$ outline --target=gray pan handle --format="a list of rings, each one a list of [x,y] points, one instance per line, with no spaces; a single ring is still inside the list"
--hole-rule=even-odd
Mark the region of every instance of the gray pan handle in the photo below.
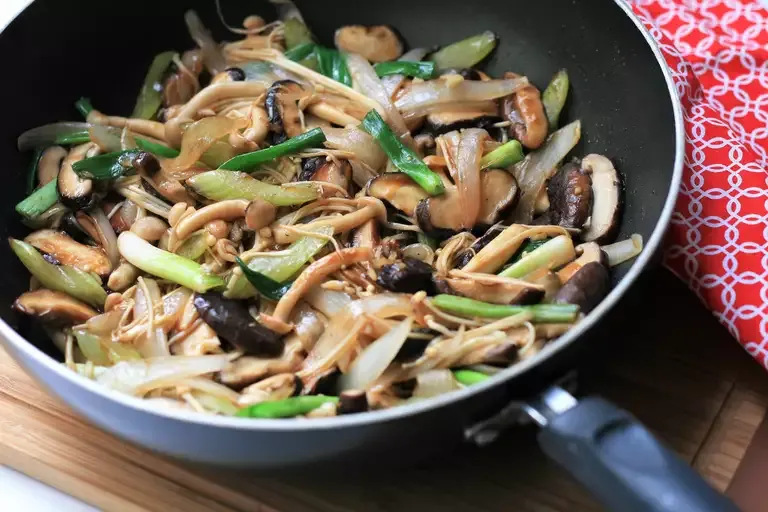
[[[592,397],[577,401],[568,393],[559,388],[551,388],[534,403],[522,407],[543,428],[538,435],[539,443],[546,454],[565,468],[597,497],[608,509],[623,512],[729,512],[739,510],[730,500],[713,489],[690,467],[664,446],[634,417],[601,398]]]

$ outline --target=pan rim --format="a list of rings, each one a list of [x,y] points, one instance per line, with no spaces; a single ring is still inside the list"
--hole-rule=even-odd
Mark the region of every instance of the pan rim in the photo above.
[[[685,138],[682,107],[671,72],[656,42],[625,0],[612,0],[639,30],[655,57],[666,83],[673,112],[675,127],[675,158],[669,191],[657,223],[642,252],[628,272],[601,303],[581,322],[572,330],[548,345],[532,358],[515,364],[481,383],[422,402],[366,413],[306,421],[224,417],[203,415],[199,413],[159,409],[142,400],[107,388],[70,370],[47,355],[15,331],[8,323],[0,318],[0,342],[13,347],[8,353],[17,359],[16,351],[51,372],[84,390],[139,413],[157,416],[164,419],[193,424],[197,426],[252,431],[304,432],[357,427],[403,419],[428,412],[473,397],[522,374],[553,357],[591,329],[617,302],[634,283],[647,266],[662,242],[672,216],[682,181]],[[26,7],[0,27],[1,32],[24,11]],[[75,404],[61,398],[69,407],[77,409]],[[18,361],[23,367],[28,364]]]

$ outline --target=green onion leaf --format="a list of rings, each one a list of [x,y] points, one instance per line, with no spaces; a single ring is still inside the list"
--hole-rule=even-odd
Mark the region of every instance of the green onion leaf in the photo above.
[[[123,151],[108,153],[84,159],[74,163],[72,167],[75,173],[81,178],[97,180],[105,180],[114,179],[124,175],[129,170],[132,168],[133,160],[141,151],[133,149]]]
[[[167,51],[156,55],[150,66],[139,94],[131,118],[150,119],[156,114],[162,103],[163,78],[177,53],[172,51]]]
[[[17,213],[28,219],[32,219],[40,215],[56,203],[59,199],[57,185],[57,179],[54,179],[34,192],[25,199],[16,205],[15,209]]]
[[[292,283],[282,284],[259,272],[252,270],[237,256],[236,261],[246,278],[260,294],[269,299],[275,301],[279,301],[288,290],[290,290]]]
[[[75,104],[76,109],[80,112],[83,117],[86,118],[94,108],[91,103],[89,98],[81,97]]]
[[[374,108],[365,117],[361,126],[368,134],[374,137],[395,166],[408,176],[432,196],[444,193],[444,185],[440,177],[435,173],[410,149],[403,144],[384,121],[378,112]]]
[[[454,378],[461,384],[465,386],[469,386],[485,381],[491,377],[487,375],[476,371],[463,369],[459,370],[453,370]]]
[[[426,61],[422,62],[400,61],[393,61],[389,62],[384,62],[376,64],[374,68],[378,76],[382,77],[390,75],[402,75],[410,77],[415,77],[428,80],[434,77],[436,70],[436,66],[434,62]]]
[[[305,43],[297,46],[286,51],[284,55],[289,59],[311,69],[316,70],[318,66],[317,56],[316,56],[315,51],[316,45],[312,43]]]
[[[218,168],[223,170],[244,171],[251,170],[265,163],[270,162],[282,157],[299,152],[307,148],[320,146],[326,141],[325,135],[321,128],[315,128],[307,132],[292,138],[280,144],[275,145],[268,148],[237,156],[225,162]]]
[[[165,158],[174,158],[179,156],[180,152],[178,150],[169,147],[162,144],[153,142],[149,140],[138,137],[134,137],[134,139],[138,148],[146,152]]]
[[[37,178],[39,162],[43,152],[44,152],[45,148],[36,148],[34,151],[30,166],[28,170],[27,181],[27,188],[26,192],[28,195],[33,193],[37,182]]]
[[[352,86],[352,79],[347,66],[344,54],[336,50],[327,48],[317,45],[314,52],[317,57],[319,69],[320,73],[334,80],[350,87]]]
[[[299,46],[313,43],[313,35],[307,26],[298,18],[290,18],[283,23],[283,35],[286,47],[289,51]]]
[[[87,130],[85,131],[79,131],[59,136],[54,140],[54,144],[59,145],[77,145],[87,143],[91,141],[90,136]]]
[[[568,263],[576,257],[575,249],[572,241],[570,237],[561,235],[546,241],[542,245],[529,252],[522,254],[521,258],[502,271],[499,275],[503,277],[516,278],[522,278],[531,273],[544,267],[551,269],[555,269]]]
[[[327,403],[339,403],[338,397],[334,397],[321,395],[309,395],[307,396],[298,396],[276,401],[259,403],[240,410],[238,412],[236,416],[247,418],[290,418],[306,414],[318,408]]]

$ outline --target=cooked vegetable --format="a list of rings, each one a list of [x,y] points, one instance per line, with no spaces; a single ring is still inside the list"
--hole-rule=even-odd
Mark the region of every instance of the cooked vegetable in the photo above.
[[[593,262],[585,265],[572,276],[563,286],[558,292],[553,299],[553,304],[571,304],[579,306],[580,310],[585,314],[589,313],[607,294],[610,288],[610,278],[607,267],[599,263]]]
[[[438,195],[444,193],[444,186],[439,176],[429,169],[418,157],[415,153],[400,142],[386,124],[377,111],[373,110],[366,115],[361,127],[377,140],[384,151],[392,161],[394,165],[431,195]]]
[[[284,156],[296,153],[308,148],[320,146],[326,140],[322,129],[316,127],[315,129],[292,138],[280,144],[261,150],[237,156],[226,162],[221,165],[219,169],[234,171],[244,171],[251,170],[265,163],[275,160]]]
[[[579,312],[579,306],[568,304],[544,304],[524,306],[502,305],[492,304],[461,297],[449,295],[438,295],[431,300],[435,306],[451,313],[470,317],[493,318],[502,318],[528,312],[533,313],[533,322],[550,323],[571,323],[575,321]]]
[[[409,77],[414,77],[428,80],[434,77],[436,68],[435,63],[430,61],[422,62],[414,62],[398,60],[390,62],[380,62],[374,66],[376,73],[379,77],[383,77],[393,75],[401,75]]]
[[[109,259],[102,249],[98,249],[78,243],[65,233],[52,230],[39,230],[26,237],[24,241],[44,253],[49,255],[62,264],[72,266],[86,272],[93,272],[102,276],[107,275],[113,270]]]
[[[134,158],[140,154],[140,150],[125,150],[127,151],[114,152],[83,159],[72,164],[72,169],[80,178],[98,180],[106,180],[118,178],[123,175],[132,168]]]
[[[560,114],[566,102],[569,86],[569,77],[566,70],[562,69],[555,74],[544,91],[541,98],[546,114],[550,128],[551,129],[557,128]]]
[[[446,46],[431,55],[430,60],[434,61],[437,66],[440,70],[451,68],[472,68],[488,56],[495,49],[497,42],[497,37],[493,32],[487,31],[482,33]]]
[[[92,306],[102,308],[107,296],[98,279],[92,275],[70,266],[62,265],[54,265],[46,261],[40,253],[30,244],[11,238],[9,242],[12,250],[33,276],[37,278],[44,287],[48,289],[65,293]]]
[[[607,246],[603,246],[602,250],[605,252],[608,262],[608,266],[611,267],[618,265],[631,259],[639,255],[643,248],[643,239],[641,235],[637,234],[633,234],[630,238]]]
[[[16,205],[15,209],[17,213],[28,219],[33,219],[37,217],[54,205],[59,199],[58,193],[57,180],[55,179],[37,190],[25,199]]]
[[[433,294],[434,286],[432,279],[432,266],[417,259],[404,257],[402,262],[386,265],[381,268],[378,274],[377,282],[381,287],[390,291],[401,293],[415,293],[419,291],[426,291],[430,294]]]
[[[318,70],[324,75],[332,79],[349,87],[352,85],[352,79],[347,68],[346,57],[343,53],[335,50],[323,47],[318,45],[315,48],[314,52],[318,62]]]
[[[23,133],[17,140],[17,146],[19,151],[24,151],[56,145],[70,145],[86,143],[90,141],[90,137],[88,133],[89,124],[80,122],[63,122],[45,125],[31,129]]]
[[[589,227],[582,235],[583,240],[605,243],[615,235],[621,215],[621,182],[620,177],[610,160],[603,156],[595,154],[590,154],[582,160],[582,166],[586,172],[591,174],[592,186],[592,209]]]
[[[75,325],[84,323],[91,318],[97,315],[96,310],[62,292],[41,289],[24,293],[14,301],[13,308],[25,314],[39,318],[46,323],[54,322],[63,322],[64,324]]]
[[[549,204],[549,210],[544,216],[547,224],[559,225],[567,228],[578,229],[585,225],[591,214],[592,206],[592,184],[590,176],[576,163],[567,163],[560,168],[551,179],[547,188],[547,193]],[[537,223],[541,222],[537,218]]]
[[[312,43],[313,39],[312,33],[306,25],[298,18],[291,18],[284,21],[283,30],[286,47],[289,50],[293,49],[303,44]]]
[[[453,374],[456,380],[461,384],[465,386],[470,386],[487,380],[490,376],[480,372],[464,369],[459,370],[454,370]]]
[[[510,136],[520,141],[522,145],[529,149],[536,149],[543,143],[547,136],[549,126],[541,99],[540,91],[530,83],[518,89],[503,101],[502,110],[506,120],[511,123],[508,130]],[[517,79],[521,77],[513,73],[505,73],[505,79]]]
[[[378,63],[395,60],[400,57],[403,51],[403,46],[398,36],[390,27],[382,25],[368,27],[360,25],[352,25],[339,28],[335,34],[335,43],[338,48],[345,52],[359,54],[369,61]]]
[[[177,54],[172,51],[166,51],[155,56],[150,66],[139,94],[131,117],[143,119],[151,119],[160,107],[162,103],[162,85],[163,77]]]
[[[83,118],[87,118],[91,111],[95,110],[94,109],[89,98],[81,97],[75,104],[76,109],[80,112]]]
[[[36,148],[32,157],[28,171],[27,178],[27,187],[26,192],[28,195],[33,193],[37,182],[38,174],[38,166],[44,151],[44,148]]]
[[[278,401],[261,403],[239,410],[236,416],[247,418],[290,418],[307,414],[327,403],[336,404],[339,402],[339,398],[330,396],[318,395],[308,396],[293,397]]]
[[[204,270],[202,266],[192,261],[172,253],[156,248],[132,232],[122,232],[118,238],[118,245],[121,256],[130,263],[145,272],[171,281],[201,293],[224,285],[224,280]]]
[[[275,301],[279,301],[291,287],[293,283],[282,284],[259,272],[250,269],[240,258],[236,258],[236,262],[250,283],[260,294],[269,299]]]
[[[575,251],[572,240],[567,236],[561,235],[546,242],[539,247],[524,255],[521,259],[514,263],[499,274],[501,277],[522,278],[531,273],[542,268],[554,269],[565,264],[575,258]]]
[[[179,156],[179,151],[175,149],[166,146],[162,144],[156,143],[140,137],[135,137],[134,139],[138,148],[146,152],[151,153],[157,156],[165,158],[174,158]]]
[[[186,184],[203,197],[217,201],[237,199],[253,200],[258,198],[278,206],[291,206],[306,203],[317,199],[318,195],[317,190],[312,187],[282,187],[262,182],[242,172],[235,172],[218,170],[201,173],[188,179]]]
[[[481,169],[498,168],[505,169],[523,160],[524,156],[521,144],[516,140],[511,140],[488,153],[484,155],[481,161]]]

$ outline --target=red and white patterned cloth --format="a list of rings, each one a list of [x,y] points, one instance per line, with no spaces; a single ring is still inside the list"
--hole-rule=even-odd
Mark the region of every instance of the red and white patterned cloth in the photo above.
[[[768,11],[758,0],[631,0],[631,6],[658,42],[671,70],[683,107],[687,142],[682,189],[667,242],[666,265],[690,286],[745,348],[768,369]]]

